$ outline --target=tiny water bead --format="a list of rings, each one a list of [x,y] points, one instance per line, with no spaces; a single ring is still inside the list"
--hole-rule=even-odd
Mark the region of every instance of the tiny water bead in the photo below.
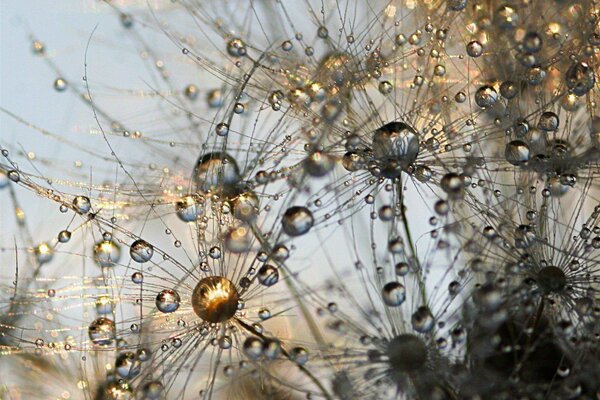
[[[528,145],[524,142],[519,140],[515,140],[508,143],[505,148],[505,158],[510,164],[515,165],[521,165],[529,161],[530,154],[530,150]]]
[[[133,260],[137,262],[142,263],[149,261],[152,257],[154,253],[154,249],[152,245],[141,239],[137,239],[130,247],[130,255]]]
[[[54,249],[49,244],[44,242],[45,243],[41,243],[34,248],[34,252],[36,256],[38,263],[43,264],[50,262],[53,259],[54,255]]]
[[[128,351],[120,354],[117,358],[115,362],[115,368],[118,375],[123,378],[133,378],[139,374],[141,370],[141,363],[137,357],[135,353]]]
[[[494,22],[500,29],[505,30],[510,30],[515,29],[520,19],[516,9],[509,5],[503,5],[497,9],[495,15]]]
[[[233,318],[238,308],[238,303],[240,299],[238,292],[235,286],[231,281],[224,277],[218,276],[209,276],[200,280],[194,289],[191,300],[193,309],[196,315],[206,322],[213,323],[225,322]]]
[[[53,85],[55,90],[59,92],[62,92],[66,90],[68,85],[66,80],[62,78],[57,78],[54,82],[54,84]]]
[[[382,298],[384,302],[387,306],[394,307],[400,306],[404,302],[406,298],[406,291],[404,286],[398,282],[393,281],[384,285],[382,291]]]
[[[144,400],[159,400],[164,398],[165,394],[165,389],[163,384],[159,381],[156,380],[154,381],[147,382],[142,386],[141,391]]]
[[[524,37],[522,41],[523,49],[528,53],[537,53],[542,49],[543,41],[542,37],[536,32],[528,32]]]
[[[257,277],[260,283],[265,286],[271,286],[277,283],[279,278],[279,272],[274,266],[266,264],[260,268],[257,274]]]
[[[570,66],[565,75],[565,84],[571,91],[573,93],[578,96],[583,96],[595,87],[595,77],[594,70],[587,63],[579,62]]]
[[[511,81],[504,81],[500,86],[500,92],[501,96],[508,100],[512,99],[518,95],[519,91],[519,86],[515,83]]]
[[[219,89],[215,89],[208,92],[206,100],[209,107],[212,108],[220,108],[223,104],[224,100],[222,91]]]
[[[428,307],[424,306],[420,306],[413,314],[411,318],[411,322],[413,329],[417,332],[421,333],[425,333],[429,332],[433,329],[435,321],[433,315],[431,311]]]
[[[251,230],[249,226],[243,225],[238,226],[230,228],[225,235],[224,240],[225,246],[230,252],[235,253],[243,253],[249,251],[251,248],[253,239],[253,235]]]
[[[199,92],[199,90],[197,86],[193,84],[190,84],[184,88],[184,95],[189,99],[193,101],[197,99]]]
[[[247,338],[244,342],[243,347],[244,354],[251,360],[258,360],[262,356],[263,350],[263,341],[256,337],[252,336]]]
[[[282,230],[288,235],[293,237],[300,236],[307,233],[312,227],[314,223],[314,218],[311,211],[305,207],[299,206],[294,206],[287,209],[282,218]]]
[[[89,325],[88,332],[89,337],[92,342],[97,345],[104,346],[108,346],[114,341],[115,337],[115,323],[110,319],[104,317],[100,317],[95,320]]]
[[[119,262],[121,253],[120,246],[112,240],[104,240],[97,243],[94,247],[94,259],[98,265],[104,268],[112,267]]]
[[[187,222],[194,222],[199,216],[203,215],[204,211],[203,208],[204,198],[198,195],[189,195],[183,197],[177,201],[175,205],[176,213],[180,220]]]
[[[559,118],[556,113],[549,111],[545,111],[547,112],[542,113],[539,119],[538,128],[543,131],[549,132],[558,130],[559,124]]]
[[[227,51],[230,56],[235,57],[242,57],[246,55],[247,51],[246,46],[242,39],[238,38],[234,38],[227,42]]]
[[[465,9],[467,5],[467,0],[447,0],[447,6],[453,11],[461,11]]]
[[[464,182],[462,178],[458,174],[454,173],[449,173],[444,175],[440,183],[442,190],[449,195],[450,198],[460,198],[464,187]]]
[[[235,191],[235,186],[240,182],[240,171],[235,159],[226,153],[222,152],[214,152],[205,154],[199,158],[194,169],[193,177],[194,183],[198,190],[204,192],[212,191],[218,193],[229,194]]]
[[[85,196],[76,196],[73,200],[73,206],[77,212],[81,214],[85,214],[89,212],[91,208],[91,203],[89,198]]]
[[[419,154],[420,145],[419,142],[419,137],[415,130],[408,125],[402,122],[391,122],[376,130],[373,135],[373,153],[376,158],[384,163],[390,160],[398,162],[401,167],[405,169],[416,161]]]
[[[172,289],[163,289],[157,296],[155,302],[156,306],[158,310],[164,313],[170,313],[174,312],[179,308],[181,300],[178,292]]]
[[[223,123],[223,122],[216,125],[215,131],[217,135],[223,137],[228,135],[229,131],[229,126],[227,123]]]
[[[467,44],[467,45],[466,49],[469,56],[476,58],[476,57],[480,57],[483,53],[483,48],[482,44],[478,41],[472,41]]]
[[[308,175],[315,177],[321,177],[327,175],[335,166],[335,159],[331,156],[325,153],[319,152],[318,151],[313,153],[306,158],[304,162],[304,168]]]
[[[234,216],[242,221],[247,222],[251,222],[255,219],[258,214],[259,210],[259,199],[257,195],[252,191],[246,191],[236,196],[233,200],[233,208]]]
[[[498,98],[498,94],[495,89],[491,86],[486,85],[479,88],[476,92],[474,97],[475,99],[475,103],[480,107],[485,108],[489,108],[493,106],[497,102]]]

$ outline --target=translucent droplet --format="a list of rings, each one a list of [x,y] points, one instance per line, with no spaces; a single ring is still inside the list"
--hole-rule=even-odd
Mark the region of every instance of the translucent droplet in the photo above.
[[[558,115],[550,111],[545,111],[540,117],[538,124],[538,129],[548,132],[557,130],[559,126],[559,119]]]
[[[498,98],[498,95],[495,89],[490,86],[486,85],[479,88],[476,92],[474,97],[477,105],[483,108],[488,108],[493,106],[496,102]]]
[[[163,289],[157,296],[155,302],[156,306],[158,310],[164,313],[170,313],[174,312],[179,308],[180,304],[180,297],[177,291],[170,289]]]
[[[420,333],[425,333],[430,332],[433,328],[435,320],[429,308],[425,306],[420,306],[413,314],[411,318],[411,323],[414,330]]]
[[[139,374],[141,370],[141,363],[133,352],[125,352],[120,354],[117,358],[115,362],[115,368],[117,373],[120,377],[129,379],[133,378]]]
[[[565,82],[567,86],[571,91],[573,93],[578,96],[582,96],[589,92],[595,86],[595,76],[593,68],[586,63],[582,62],[572,64],[565,74]]]
[[[59,92],[62,92],[66,90],[68,85],[67,86],[67,81],[62,78],[57,78],[54,82],[54,89]]]
[[[513,140],[506,145],[505,150],[505,157],[508,162],[513,165],[521,165],[529,161],[530,154],[530,150],[528,145],[524,142],[519,140]]]
[[[543,38],[536,32],[528,32],[524,37],[522,41],[523,49],[528,53],[536,53],[540,51],[542,47],[543,43]]]
[[[113,311],[113,302],[111,298],[107,295],[100,295],[95,299],[96,312],[101,315],[111,314]]]
[[[206,192],[210,191],[227,194],[235,192],[235,186],[240,180],[240,172],[235,159],[226,153],[222,152],[208,153],[199,158],[194,169],[193,179],[196,186],[199,191]]]
[[[12,181],[16,183],[18,183],[19,182],[21,177],[19,172],[15,170],[12,170],[8,172],[8,178]]]
[[[247,51],[245,44],[240,38],[235,38],[230,40],[227,44],[227,51],[230,56],[235,57],[242,57],[246,55]]]
[[[247,338],[244,342],[243,347],[244,354],[251,360],[258,360],[262,355],[263,349],[263,345],[262,340],[256,337],[252,336]]]
[[[373,135],[373,153],[376,158],[383,161],[389,160],[393,160],[399,163],[402,168],[406,168],[415,162],[419,152],[419,139],[418,135],[413,128],[402,122],[391,122],[376,130]]]
[[[89,198],[85,196],[76,196],[73,200],[73,205],[76,211],[80,213],[81,214],[85,214],[89,212],[91,208],[91,203]]]
[[[133,283],[138,284],[144,283],[143,282],[143,274],[139,272],[134,272],[131,277]]]
[[[224,101],[222,91],[219,89],[216,89],[209,91],[207,95],[207,102],[210,108],[220,108],[223,104]]]
[[[288,235],[293,237],[302,235],[308,232],[312,227],[314,223],[312,212],[305,207],[299,206],[294,206],[287,209],[282,218],[282,230]]]
[[[104,240],[94,245],[94,259],[99,266],[104,267],[112,267],[119,262],[121,253],[120,246],[111,240]]]
[[[258,214],[259,208],[259,199],[253,191],[246,191],[233,199],[233,204],[234,216],[239,219],[246,222],[250,222],[254,220]]]
[[[466,8],[467,2],[467,0],[447,0],[447,4],[451,11],[460,11]]]
[[[299,365],[304,365],[309,359],[309,354],[307,349],[303,347],[295,347],[291,350],[290,354],[290,357],[292,361]]]
[[[447,173],[442,179],[440,184],[443,191],[447,193],[451,197],[456,197],[461,195],[464,187],[464,183],[462,178],[458,175],[454,173]]]
[[[450,209],[449,206],[448,202],[447,202],[443,200],[440,200],[435,203],[434,208],[435,212],[439,215],[447,215]]]
[[[482,44],[478,41],[472,41],[468,43],[466,47],[467,53],[470,56],[476,58],[481,56],[483,52],[483,48]]]
[[[221,258],[221,250],[219,246],[214,246],[209,249],[209,256],[213,259],[217,259]]]
[[[188,99],[192,100],[192,101],[197,99],[199,92],[199,90],[197,86],[193,84],[190,84],[186,86],[184,90],[184,94]]]
[[[398,282],[393,281],[384,285],[382,292],[382,296],[384,303],[388,306],[392,307],[396,307],[400,305],[405,301],[406,295],[405,289],[403,285]]]
[[[89,337],[92,342],[97,345],[104,346],[110,345],[114,341],[115,337],[115,323],[110,319],[104,317],[100,317],[93,321],[89,326],[88,331]]]
[[[187,222],[194,222],[199,216],[203,215],[204,211],[202,207],[203,199],[201,196],[192,195],[188,195],[181,198],[176,204],[176,211],[177,215],[182,221]]]
[[[54,250],[49,244],[44,242],[45,243],[41,243],[34,248],[34,252],[36,256],[37,261],[41,264],[47,263],[51,261],[54,255]]]
[[[515,83],[511,81],[504,81],[500,86],[500,94],[506,99],[511,99],[515,97],[519,92],[519,88],[516,83]]]
[[[227,136],[229,132],[229,128],[228,124],[224,123],[220,123],[216,125],[215,131],[217,135],[222,137]]]
[[[134,21],[131,15],[125,13],[121,13],[119,17],[121,23],[124,28],[128,29],[132,27]]]
[[[139,239],[132,243],[130,247],[130,255],[133,260],[137,262],[142,263],[149,261],[153,257],[154,250],[153,246],[147,242],[141,239]]]
[[[308,175],[316,177],[321,177],[327,175],[335,166],[335,159],[329,155],[321,152],[314,152],[304,160],[304,167]]]
[[[165,395],[164,391],[164,387],[162,383],[158,381],[151,381],[145,383],[142,387],[141,392],[144,400],[159,400],[163,399]]]
[[[253,237],[252,231],[247,225],[241,225],[237,227],[230,228],[225,235],[225,247],[233,253],[243,253],[249,251],[251,248]]]
[[[265,286],[271,286],[277,283],[279,278],[279,272],[274,266],[266,264],[261,267],[257,273],[257,277],[260,283]]]
[[[263,343],[263,354],[266,359],[270,359],[271,360],[276,359],[279,355],[281,351],[281,345],[279,341],[275,339],[266,339]]]
[[[381,83],[380,81],[378,88],[380,93],[386,95],[392,92],[393,90],[393,85],[388,81],[382,81]]]

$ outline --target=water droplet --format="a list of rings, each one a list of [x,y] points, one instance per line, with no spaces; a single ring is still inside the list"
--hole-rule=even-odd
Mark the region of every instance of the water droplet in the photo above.
[[[468,43],[466,47],[467,53],[470,56],[476,58],[481,56],[483,52],[483,48],[482,44],[478,41],[472,41]]]
[[[483,108],[488,108],[493,106],[496,102],[498,98],[498,95],[496,91],[492,86],[484,85],[477,90],[474,97],[477,105]]]
[[[305,207],[299,206],[294,206],[287,209],[282,218],[282,230],[288,235],[293,237],[302,235],[308,232],[312,227],[314,223],[313,213]]]
[[[398,282],[393,281],[384,285],[382,292],[382,297],[385,304],[391,307],[396,307],[400,305],[405,301],[406,295],[405,289],[403,285]]]
[[[271,286],[277,283],[279,278],[279,272],[274,266],[266,264],[261,267],[258,272],[257,277],[260,283],[265,286]]]
[[[158,310],[164,313],[171,313],[175,311],[179,308],[180,304],[180,297],[177,291],[170,289],[163,289],[157,296],[155,302],[156,306]]]
[[[513,165],[521,165],[529,161],[530,154],[530,150],[528,145],[524,142],[519,140],[513,140],[506,145],[505,150],[505,157],[508,162]]]
[[[112,267],[119,262],[121,252],[119,245],[111,240],[104,240],[94,245],[94,259],[99,266],[103,267]]]
[[[147,242],[141,239],[139,239],[132,243],[130,247],[130,255],[133,260],[137,262],[142,263],[149,261],[153,257],[154,250],[153,246]]]
[[[100,317],[95,320],[89,325],[88,332],[89,337],[92,342],[97,345],[104,346],[110,345],[114,341],[115,337],[115,323],[110,319],[104,317]]]

